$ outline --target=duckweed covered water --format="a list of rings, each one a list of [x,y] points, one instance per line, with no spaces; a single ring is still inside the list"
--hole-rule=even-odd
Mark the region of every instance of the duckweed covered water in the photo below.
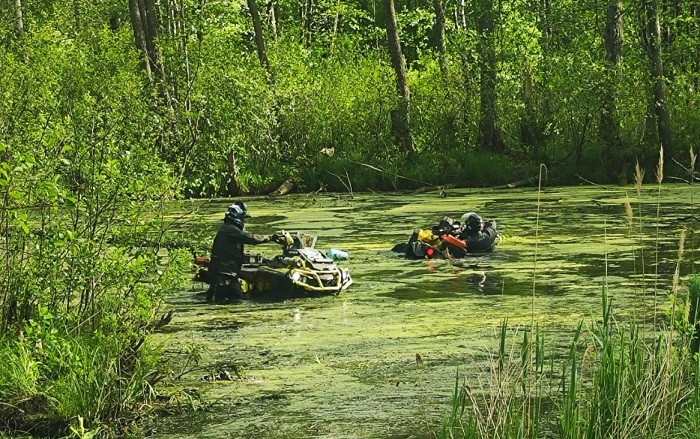
[[[155,437],[241,438],[384,438],[433,437],[448,406],[457,372],[475,382],[484,381],[489,369],[488,354],[497,350],[499,325],[507,318],[511,327],[528,327],[532,322],[564,341],[579,321],[598,315],[601,289],[606,285],[619,317],[650,323],[655,300],[666,308],[669,283],[676,265],[679,233],[683,226],[689,230],[681,274],[697,273],[698,237],[698,208],[690,203],[700,195],[687,186],[665,186],[661,194],[657,267],[656,187],[644,188],[642,200],[631,199],[635,217],[631,224],[625,214],[624,199],[637,196],[634,188],[550,188],[542,192],[538,230],[536,190],[452,190],[442,199],[436,193],[410,194],[302,195],[248,201],[253,217],[246,228],[255,233],[301,230],[318,236],[317,249],[339,248],[350,253],[350,260],[339,264],[350,268],[355,284],[340,296],[280,301],[247,301],[239,305],[217,306],[203,303],[202,284],[171,298],[168,306],[177,312],[173,321],[154,341],[173,351],[194,344],[206,348],[198,368],[184,374],[179,383],[192,394],[202,395],[204,410],[163,416],[155,425]],[[408,261],[388,251],[396,243],[406,241],[414,228],[434,225],[444,214],[457,219],[468,210],[497,221],[504,237],[497,253],[454,261]],[[190,215],[191,222],[205,222],[213,237],[227,203],[212,203]],[[231,381],[203,381],[203,377],[223,370],[238,371],[239,377]],[[251,249],[270,256],[279,252],[274,243]],[[187,211],[194,203],[181,203],[180,211]]]

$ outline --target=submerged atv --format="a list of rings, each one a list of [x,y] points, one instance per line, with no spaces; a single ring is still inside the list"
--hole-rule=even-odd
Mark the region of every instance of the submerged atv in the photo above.
[[[280,232],[280,239],[276,242],[283,246],[282,254],[278,255],[271,259],[265,258],[261,255],[246,254],[247,261],[241,267],[239,278],[245,282],[244,289],[248,294],[257,295],[264,293],[297,296],[337,294],[347,289],[353,283],[347,268],[339,268],[334,261],[315,248],[316,236],[299,232],[294,236],[286,232]],[[209,284],[209,276],[207,268],[209,264],[209,258],[197,257],[194,262],[200,267],[195,279]]]
[[[496,229],[496,221],[487,221],[483,231],[463,237],[463,227],[461,223],[446,216],[438,225],[428,229],[416,229],[407,243],[401,243],[394,246],[392,251],[404,254],[409,259],[444,259],[463,258],[468,254],[493,252],[501,240],[501,234]]]

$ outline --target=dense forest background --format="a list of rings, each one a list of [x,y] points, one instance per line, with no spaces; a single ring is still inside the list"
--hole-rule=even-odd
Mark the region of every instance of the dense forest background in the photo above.
[[[43,436],[111,437],[130,429],[163,376],[158,348],[148,344],[148,334],[169,322],[170,316],[156,314],[166,295],[181,288],[190,279],[191,253],[165,245],[184,228],[167,208],[171,199],[296,191],[397,190],[436,185],[491,186],[531,179],[545,163],[550,184],[630,181],[637,161],[643,170],[655,168],[661,150],[664,161],[655,174],[658,182],[692,174],[700,131],[700,4],[694,0],[599,1],[595,0],[381,0],[282,0],[237,2],[200,0],[16,0],[0,2],[0,367],[0,423],[5,429]],[[197,352],[182,352],[196,361]]]
[[[635,160],[648,167],[663,146],[666,167],[687,161],[688,151],[699,140],[700,5],[690,0],[602,1],[594,0],[434,1],[404,0],[317,0],[248,2],[169,0],[90,1],[12,0],[0,5],[2,53],[0,120],[0,145],[5,163],[30,164],[50,181],[74,194],[93,176],[95,165],[129,174],[136,186],[167,185],[175,194],[197,197],[271,192],[285,182],[299,190],[398,189],[430,184],[497,185],[533,176],[539,163],[547,164],[550,178],[558,183],[630,181]]]

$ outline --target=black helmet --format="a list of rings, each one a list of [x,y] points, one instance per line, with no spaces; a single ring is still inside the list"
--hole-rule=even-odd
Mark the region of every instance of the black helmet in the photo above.
[[[477,214],[473,212],[468,212],[461,217],[462,223],[468,225],[469,229],[476,230],[481,230],[482,222],[482,218]]]
[[[245,203],[238,201],[228,206],[227,210],[224,216],[224,222],[231,223],[233,224],[242,230],[244,228],[244,224],[245,218],[251,217],[250,216],[245,208]]]

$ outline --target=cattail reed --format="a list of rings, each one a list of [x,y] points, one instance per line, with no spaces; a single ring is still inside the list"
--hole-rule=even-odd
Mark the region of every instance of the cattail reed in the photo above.
[[[659,159],[657,164],[656,173],[656,180],[659,185],[663,180],[664,159],[663,154],[663,145],[659,150]]]
[[[635,184],[637,192],[638,198],[641,198],[641,192],[642,184],[644,176],[644,171],[640,166],[638,160],[635,165]]]
[[[677,256],[676,266],[673,277],[671,289],[672,303],[671,309],[671,313],[672,319],[676,319],[676,307],[678,299],[678,292],[680,289],[680,269],[684,251],[684,246],[686,235],[686,230],[682,229],[680,234],[679,241],[679,246]],[[671,339],[673,335],[675,325],[672,322],[671,327]]]
[[[626,216],[629,224],[631,225],[633,221],[634,217],[634,215],[632,207],[629,198],[628,194],[627,194],[624,204]]]
[[[683,256],[684,250],[684,246],[686,234],[686,230],[684,229],[680,232],[679,245],[677,256],[676,268],[674,273],[671,292],[675,296],[680,288],[680,269],[681,263]]]
[[[689,151],[690,155],[690,165],[691,177],[693,176],[694,175],[695,165],[697,157],[694,153],[692,146]],[[691,178],[691,182],[692,182],[692,178]]]

